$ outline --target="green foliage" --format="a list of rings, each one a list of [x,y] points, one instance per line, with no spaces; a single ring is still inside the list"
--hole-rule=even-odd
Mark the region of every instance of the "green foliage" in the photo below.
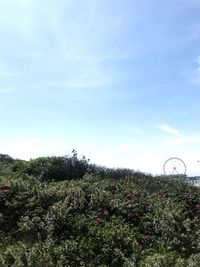
[[[186,259],[182,258],[180,258],[177,254],[177,253],[169,251],[165,251],[161,252],[157,252],[151,255],[149,255],[142,260],[139,265],[141,267],[148,267],[152,266],[157,267],[187,267],[187,263]]]
[[[200,265],[200,253],[196,254],[191,255],[188,261],[188,267],[199,267]]]
[[[9,175],[10,171],[11,173],[12,165],[17,161],[8,155],[6,154],[0,154],[0,175],[5,176],[5,175]]]
[[[60,181],[65,180],[78,179],[83,178],[84,175],[88,174],[92,175],[97,178],[116,179],[132,179],[134,176],[134,179],[143,179],[150,176],[130,169],[120,168],[112,169],[114,168],[108,168],[94,164],[89,164],[89,160],[84,156],[79,160],[77,153],[74,149],[72,152],[72,156],[56,157],[57,156],[47,157],[40,157],[29,161],[19,160],[15,160],[11,168],[13,172],[24,173],[37,177],[41,181]]]
[[[9,164],[10,163],[14,163],[15,161],[15,159],[14,159],[8,155],[6,154],[0,154],[0,161],[1,163],[5,163]]]
[[[168,180],[162,177],[153,177],[130,171],[130,177],[127,171],[112,171],[113,178],[107,174],[107,179],[102,175],[87,174],[83,177],[88,161],[84,159],[78,159],[76,153],[70,158],[56,157],[35,159],[29,162],[23,161],[17,161],[12,165],[15,171],[6,176],[2,176],[0,180],[0,266],[31,266],[35,267],[46,266],[68,266],[72,267],[83,266],[91,267],[96,266],[107,267],[166,267],[198,267],[200,260],[200,189],[178,181]],[[63,163],[62,171],[66,166],[66,172],[60,172],[57,178],[64,181],[55,182],[56,172]],[[70,176],[64,176],[70,168]],[[83,173],[79,176],[82,165]],[[75,171],[77,165],[79,170]]]
[[[58,157],[54,156],[50,157],[41,157],[27,161],[19,161],[21,160],[16,161],[12,168],[13,171],[21,173],[25,173],[29,175],[32,175],[36,177],[42,181],[60,181],[68,179],[79,179],[83,177],[86,173],[88,168],[89,160],[87,160],[83,155],[83,159],[78,159],[77,154],[75,150],[71,151],[73,153],[71,157],[70,156]]]

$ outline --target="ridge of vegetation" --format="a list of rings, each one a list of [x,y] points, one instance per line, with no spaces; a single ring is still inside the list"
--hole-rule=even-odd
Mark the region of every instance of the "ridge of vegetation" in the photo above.
[[[181,181],[177,181],[163,177],[155,177],[128,169],[114,169],[90,164],[86,157],[78,158],[76,151],[73,151],[72,156],[58,157],[43,157],[28,161],[14,159],[7,155],[0,154],[0,266],[61,267],[67,266],[72,267],[85,266],[90,267],[97,266],[104,267],[108,266],[113,267],[198,267],[200,260],[200,189],[187,184]]]

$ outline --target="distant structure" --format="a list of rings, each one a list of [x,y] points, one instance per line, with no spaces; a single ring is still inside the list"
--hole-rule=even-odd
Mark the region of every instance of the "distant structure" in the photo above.
[[[163,171],[166,176],[169,176],[175,178],[185,178],[187,177],[186,172],[186,166],[185,162],[181,159],[177,157],[171,157],[165,162],[163,167]]]
[[[173,158],[170,158],[164,163],[163,170],[164,173],[167,177],[175,179],[181,179],[188,183],[193,185],[196,186],[200,186],[200,176],[192,176],[188,177],[186,174],[186,166],[185,162],[181,159],[176,157],[171,157]],[[198,163],[200,163],[200,160],[197,160]]]

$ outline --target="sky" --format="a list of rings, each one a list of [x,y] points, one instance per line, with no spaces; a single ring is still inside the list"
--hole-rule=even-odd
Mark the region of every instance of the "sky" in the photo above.
[[[8,154],[13,157],[27,160],[41,156],[56,156],[69,155],[74,148],[81,158],[83,154],[93,163],[109,167],[119,167],[130,168],[153,174],[163,174],[163,163],[170,157],[179,157],[186,163],[188,175],[200,175],[200,140],[200,0],[69,0],[0,0],[0,153]]]

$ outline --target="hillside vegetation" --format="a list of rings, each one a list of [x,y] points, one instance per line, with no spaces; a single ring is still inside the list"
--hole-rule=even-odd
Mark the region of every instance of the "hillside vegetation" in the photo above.
[[[155,177],[126,169],[110,169],[92,164],[84,157],[80,159],[74,150],[72,156],[58,157],[45,157],[27,161],[13,159],[7,155],[0,155],[0,266],[63,267],[95,266],[104,267],[108,266],[113,267],[200,267],[200,189],[180,181],[176,181],[162,177]]]

